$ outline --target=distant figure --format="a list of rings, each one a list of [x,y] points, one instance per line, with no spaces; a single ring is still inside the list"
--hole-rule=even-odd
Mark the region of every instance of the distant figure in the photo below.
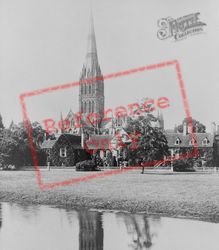
[[[50,171],[50,162],[48,160],[47,167],[48,171]]]
[[[117,166],[117,163],[116,158],[117,157],[113,156],[113,166]]]
[[[119,166],[121,171],[123,168],[123,162],[121,161],[119,161]]]
[[[143,161],[141,159],[139,162],[139,166],[143,167],[142,168],[142,170],[141,174],[144,174],[144,166],[145,168]]]

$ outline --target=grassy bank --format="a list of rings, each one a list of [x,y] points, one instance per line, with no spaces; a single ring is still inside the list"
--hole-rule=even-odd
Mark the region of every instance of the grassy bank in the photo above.
[[[203,174],[145,174],[141,175],[140,171],[132,171],[120,174],[91,180],[63,187],[59,187],[48,191],[40,191],[37,185],[35,171],[0,171],[0,200],[5,201],[32,204],[44,204],[72,208],[84,208],[107,209],[124,210],[132,212],[144,212],[148,214],[158,214],[168,216],[193,218],[212,221],[219,222],[219,173]],[[62,170],[42,171],[43,181],[49,183],[56,181],[62,181],[71,178],[75,178],[91,174],[88,172],[76,172],[73,169],[69,170]]]

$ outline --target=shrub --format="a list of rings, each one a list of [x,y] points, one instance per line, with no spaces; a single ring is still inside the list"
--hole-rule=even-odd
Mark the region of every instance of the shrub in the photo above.
[[[100,170],[96,165],[94,161],[92,160],[86,160],[84,161],[78,162],[76,165],[76,171],[96,171]]]
[[[195,172],[195,170],[193,166],[194,162],[194,160],[192,159],[187,159],[183,160],[178,160],[174,162],[173,163],[173,171],[180,172]]]

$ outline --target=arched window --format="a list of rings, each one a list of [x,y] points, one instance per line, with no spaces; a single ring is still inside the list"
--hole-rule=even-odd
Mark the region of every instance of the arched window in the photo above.
[[[66,147],[62,147],[61,149],[60,147],[60,157],[67,157],[67,151]]]
[[[94,112],[94,101],[92,101],[92,112]]]
[[[202,145],[208,145],[210,143],[207,137],[202,141]]]
[[[175,142],[175,145],[180,145],[181,143],[181,141],[178,137]]]
[[[92,87],[92,94],[96,93],[95,92],[95,84],[93,82]]]
[[[86,113],[87,108],[87,104],[88,103],[84,102],[84,108],[83,113]]]
[[[89,113],[89,101],[87,101],[86,107],[87,105],[86,112],[87,113]]]
[[[191,145],[193,145],[197,143],[198,142],[194,139],[196,138],[192,138],[189,143]]]
[[[91,110],[91,102],[89,100],[89,113],[93,112]]]
[[[91,84],[89,84],[89,94],[91,94],[91,88],[92,88]]]

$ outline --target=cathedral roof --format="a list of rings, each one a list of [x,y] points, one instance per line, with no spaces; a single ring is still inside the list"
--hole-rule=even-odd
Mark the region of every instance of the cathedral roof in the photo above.
[[[52,149],[56,143],[65,141],[67,145],[67,143],[69,143],[76,149],[82,149],[81,144],[81,136],[70,134],[60,134],[56,139],[52,140],[47,140],[43,141],[43,142],[41,146],[42,149]]]
[[[111,147],[111,142],[113,138],[113,136],[111,135],[91,135],[89,139],[89,140],[86,141],[87,148],[90,150],[97,150],[99,149],[104,150],[111,149],[112,145]]]

